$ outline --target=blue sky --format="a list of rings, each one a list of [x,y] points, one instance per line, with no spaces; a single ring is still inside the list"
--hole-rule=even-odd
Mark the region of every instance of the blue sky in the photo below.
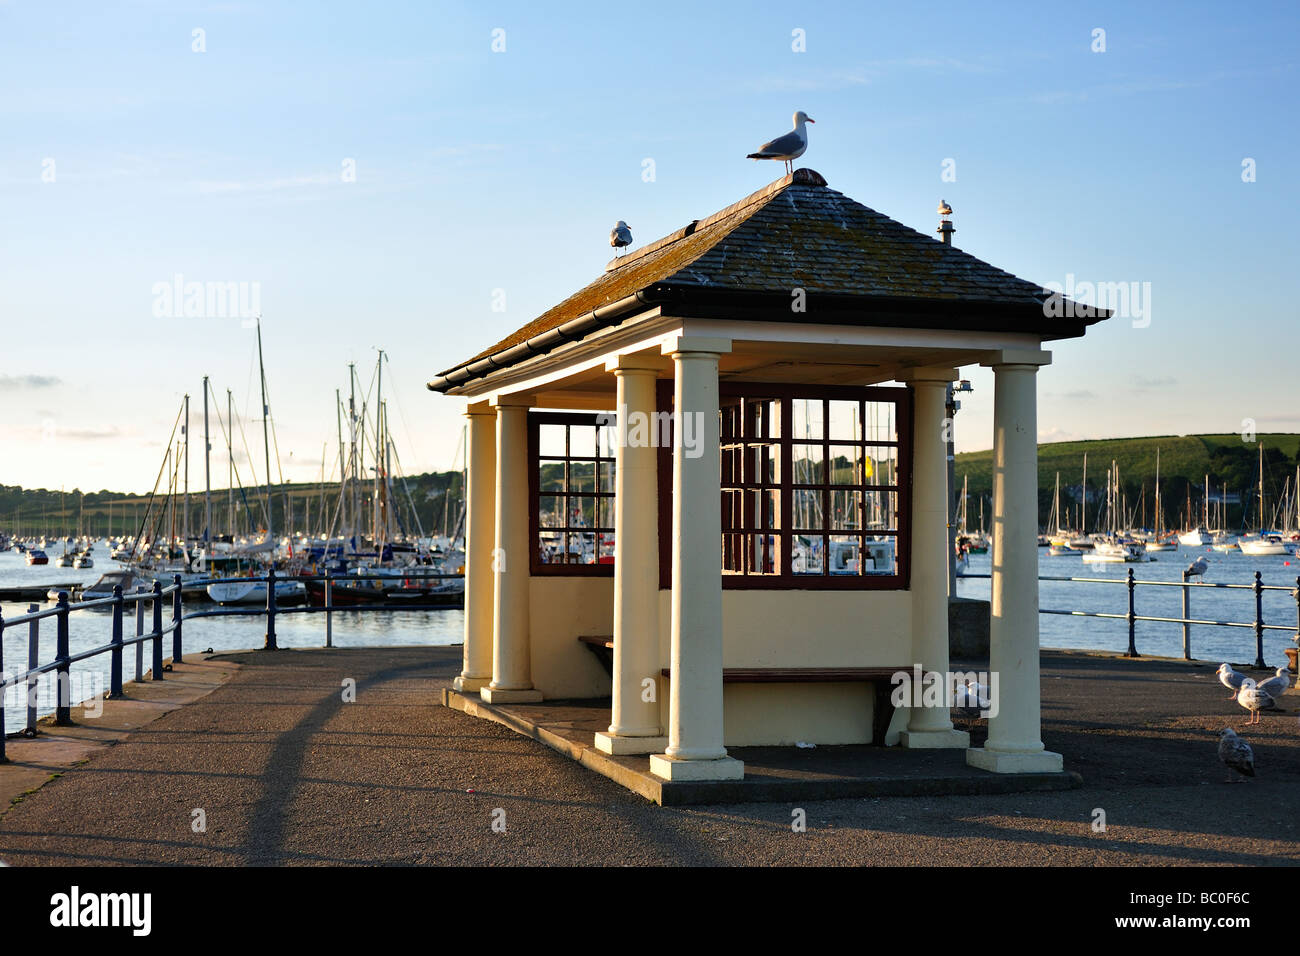
[[[258,283],[273,413],[287,478],[306,481],[319,474],[322,443],[334,440],[334,393],[354,360],[368,383],[377,347],[392,356],[384,377],[394,433],[407,472],[451,467],[460,433],[459,402],[426,392],[424,381],[520,326],[602,272],[612,222],[626,219],[640,245],[729,204],[777,177],[780,165],[743,159],[802,108],[818,121],[803,160],[843,193],[927,233],[940,197],[954,206],[957,246],[1033,282],[1150,282],[1150,325],[1116,318],[1081,340],[1056,344],[1056,363],[1039,376],[1042,439],[1238,430],[1251,417],[1262,431],[1298,430],[1296,240],[1290,201],[1297,175],[1295,5],[1290,4],[893,4],[579,4],[0,2],[0,308],[5,332],[0,381],[0,483],[146,491],[153,483],[181,394],[191,392],[197,417],[204,373],[251,418],[257,417],[254,334],[238,318],[156,315],[158,282]],[[988,372],[968,370],[975,387],[958,421],[959,449],[991,445],[992,388]],[[1243,159],[1255,160],[1256,182],[1242,182]],[[806,52],[792,51],[793,30],[805,31]],[[506,312],[491,309],[495,289],[505,290]],[[495,28],[504,30],[505,52],[491,51]],[[955,161],[956,181],[941,180],[945,159]],[[1096,28],[1105,30],[1105,52],[1092,52]],[[654,160],[654,182],[642,180],[643,160]]]

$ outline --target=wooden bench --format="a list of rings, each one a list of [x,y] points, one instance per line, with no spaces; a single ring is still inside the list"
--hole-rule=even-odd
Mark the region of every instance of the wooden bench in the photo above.
[[[584,644],[598,659],[608,674],[612,677],[613,673],[613,650],[614,646],[613,637],[608,635],[586,635],[578,637],[578,641]]]
[[[883,747],[896,708],[892,700],[892,676],[901,671],[910,673],[911,666],[892,667],[845,667],[829,668],[807,667],[783,668],[723,668],[723,683],[845,683],[864,682],[873,684],[875,706],[873,725],[872,744]],[[671,678],[670,668],[662,668],[661,675]]]

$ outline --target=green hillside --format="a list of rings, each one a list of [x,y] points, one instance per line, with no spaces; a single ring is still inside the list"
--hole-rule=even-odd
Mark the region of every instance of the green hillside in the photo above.
[[[1258,443],[1243,441],[1241,434],[1165,436],[1053,443],[1039,445],[1040,524],[1045,524],[1050,513],[1055,476],[1059,471],[1062,490],[1062,507],[1070,516],[1077,513],[1085,452],[1088,460],[1089,516],[1095,515],[1105,487],[1105,474],[1112,461],[1117,462],[1129,509],[1140,520],[1145,499],[1146,525],[1154,524],[1153,501],[1157,448],[1160,453],[1161,493],[1166,524],[1180,525],[1190,499],[1193,516],[1200,516],[1206,475],[1210,476],[1212,500],[1218,497],[1225,484],[1230,495],[1239,494],[1249,514],[1248,524],[1255,524],[1258,471]],[[1264,444],[1266,509],[1274,507],[1289,478],[1293,485],[1296,467],[1300,460],[1300,434],[1260,434],[1257,439]],[[986,497],[985,512],[990,513],[992,451],[958,454],[954,465],[957,483],[968,477],[970,496],[968,511],[971,524],[977,522],[979,496]],[[1242,526],[1242,504],[1228,504],[1227,527]]]

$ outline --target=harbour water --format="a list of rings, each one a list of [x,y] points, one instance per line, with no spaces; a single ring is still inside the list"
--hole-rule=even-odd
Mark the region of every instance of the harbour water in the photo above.
[[[436,611],[381,612],[340,610],[334,613],[333,642],[338,647],[458,644],[463,638],[463,610],[448,609]],[[1258,569],[1264,584],[1288,588],[1263,593],[1264,621],[1296,627],[1296,599],[1293,593],[1300,564],[1296,557],[1251,557],[1236,553],[1204,552],[1209,567],[1203,580],[1214,583],[1251,584]],[[1179,582],[1182,571],[1202,550],[1185,548],[1157,554],[1152,562],[1131,565],[1087,563],[1077,556],[1053,557],[1040,548],[1040,575],[1124,580],[1128,566],[1139,580]],[[1125,621],[1040,614],[1040,640],[1043,647],[1123,652],[1127,646],[1127,625]],[[193,619],[184,624],[184,642],[187,654],[210,648],[218,651],[261,647],[265,636],[265,618],[260,616]],[[1040,581],[1040,606],[1045,608],[1126,613],[1128,589],[1121,584]],[[115,567],[103,542],[95,545],[96,568],[82,570],[44,566],[28,567],[18,551],[0,553],[0,587],[94,582],[105,571]],[[1252,663],[1255,657],[1254,629],[1192,626],[1192,656],[1215,662]],[[1192,589],[1191,610],[1194,618],[1254,622],[1255,598],[1251,590]],[[316,614],[284,614],[277,618],[277,639],[282,648],[323,646],[325,617]],[[100,609],[70,614],[69,633],[71,654],[106,643],[110,637],[110,611]],[[1182,626],[1156,622],[1137,622],[1137,647],[1142,654],[1175,657],[1182,656]],[[71,686],[74,703],[93,696],[108,687],[109,654],[73,664]],[[1137,614],[1181,617],[1181,588],[1168,587],[1137,588]],[[5,628],[3,646],[5,671],[12,673],[27,669],[28,627],[21,625]],[[1292,645],[1292,631],[1265,631],[1264,656],[1270,666],[1285,665],[1284,649]],[[23,727],[26,692],[12,687],[5,697],[5,727],[10,733]],[[55,650],[55,620],[41,621],[39,663],[52,661]],[[988,599],[989,578],[958,578],[957,595]],[[38,712],[43,715],[54,709],[53,681],[43,679],[38,686]],[[991,560],[988,554],[971,556],[970,574],[990,574]],[[4,601],[0,610],[6,620],[27,612],[27,602]],[[134,677],[135,655],[131,648],[124,655],[124,679]],[[134,615],[128,614],[123,628],[127,636],[134,635]],[[169,636],[164,638],[164,657],[171,657]],[[144,662],[147,671],[151,652],[146,644]],[[164,624],[170,622],[170,605],[164,609]],[[43,610],[51,602],[37,602]]]

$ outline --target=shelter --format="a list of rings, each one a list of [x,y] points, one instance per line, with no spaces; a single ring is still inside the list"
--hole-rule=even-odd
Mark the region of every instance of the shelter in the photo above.
[[[967,763],[1002,773],[1061,771],[1061,756],[1045,750],[1040,736],[1037,538],[1036,372],[1052,359],[1043,342],[1082,335],[1105,311],[1052,308],[1048,292],[831,190],[819,174],[802,168],[726,208],[610,263],[601,277],[500,342],[434,378],[428,388],[468,399],[468,497],[464,667],[455,688],[493,702],[611,696],[610,726],[594,743],[608,754],[649,754],[651,771],[665,780],[737,780],[744,771],[727,746],[873,742],[916,748],[967,748]],[[991,365],[995,379],[993,559],[990,671],[998,676],[999,699],[984,748],[953,727],[947,702],[890,704],[895,674],[948,674],[947,391],[963,365]]]

